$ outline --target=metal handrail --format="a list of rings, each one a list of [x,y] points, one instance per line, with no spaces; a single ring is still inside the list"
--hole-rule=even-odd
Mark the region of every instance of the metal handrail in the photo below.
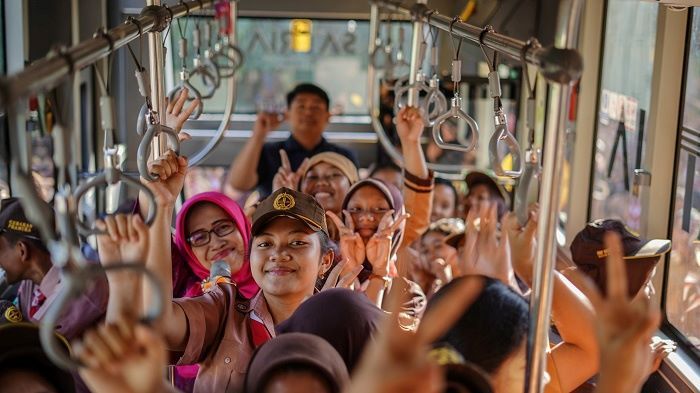
[[[138,23],[121,24],[105,32],[108,39],[102,36],[89,39],[69,48],[60,57],[50,55],[29,65],[15,74],[0,78],[0,107],[5,107],[10,103],[58,86],[62,82],[72,73],[91,65],[134,40],[138,38],[140,34],[163,31],[171,20],[171,14],[174,19],[186,16],[188,9],[192,12],[211,6],[215,0],[193,0],[183,2],[169,7],[170,12],[163,6],[148,6],[143,8],[139,16],[134,18]],[[142,27],[140,32],[137,24]],[[111,47],[108,40],[112,43]]]

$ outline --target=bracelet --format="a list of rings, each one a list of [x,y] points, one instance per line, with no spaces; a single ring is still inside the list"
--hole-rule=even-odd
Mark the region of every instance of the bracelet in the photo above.
[[[384,276],[378,275],[374,273],[369,274],[369,278],[370,280],[374,279],[378,279],[383,281],[384,283],[384,289],[387,289],[389,285],[391,282],[392,278],[388,276]]]

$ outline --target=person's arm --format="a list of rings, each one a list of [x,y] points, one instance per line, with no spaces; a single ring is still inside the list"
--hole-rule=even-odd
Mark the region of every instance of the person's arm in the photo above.
[[[278,127],[281,122],[279,114],[273,113],[259,113],[256,120],[253,130],[252,135],[229,167],[226,183],[230,186],[237,190],[243,191],[247,191],[255,188],[258,183],[258,167],[261,155],[266,138],[269,132]]]
[[[552,304],[552,319],[563,341],[550,351],[547,364],[548,370],[558,384],[549,384],[547,390],[549,392],[564,391],[569,393],[595,374],[599,368],[599,349],[596,339],[594,310],[584,294],[559,273],[555,271]],[[503,218],[503,227],[511,244],[513,266],[517,275],[531,288],[536,245],[537,219],[537,209],[532,209],[526,226],[521,228],[514,214],[510,213]]]
[[[148,228],[139,215],[110,215],[97,223],[99,229],[104,230],[106,233],[97,237],[99,255],[101,264],[106,267],[121,263],[140,263],[144,265],[149,246]],[[140,294],[143,281],[142,276],[126,271],[107,272],[109,293],[107,306],[106,321],[112,323],[124,319],[131,321],[137,320],[142,314],[140,306],[141,302]],[[84,313],[88,310],[80,310]]]
[[[423,179],[428,178],[429,173],[420,140],[424,127],[423,119],[418,108],[404,107],[398,114],[396,120],[396,127],[401,143],[401,147],[404,160],[404,169],[416,176]]]
[[[161,279],[161,295],[164,300],[163,314],[158,324],[158,328],[164,336],[167,347],[174,350],[180,350],[185,347],[188,334],[187,319],[181,307],[173,303],[171,239],[171,223],[176,199],[182,188],[187,167],[187,158],[168,155],[149,165],[149,170],[159,176],[159,180],[146,183],[154,194],[158,208],[155,220],[149,229],[150,245],[145,266]],[[144,306],[150,304],[155,296],[150,286],[142,286]],[[173,171],[174,166],[177,170]]]

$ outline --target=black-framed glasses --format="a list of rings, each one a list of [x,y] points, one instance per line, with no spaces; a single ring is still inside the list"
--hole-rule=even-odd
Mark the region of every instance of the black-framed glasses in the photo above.
[[[220,221],[215,223],[211,230],[199,230],[191,233],[187,239],[188,243],[193,247],[200,247],[209,244],[211,240],[211,233],[213,233],[218,237],[223,237],[230,234],[236,230],[237,228],[233,221],[229,220]]]

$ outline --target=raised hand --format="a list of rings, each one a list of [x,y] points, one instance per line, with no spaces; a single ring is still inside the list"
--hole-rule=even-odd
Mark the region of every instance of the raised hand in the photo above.
[[[307,158],[302,162],[299,168],[295,171],[291,170],[291,165],[286,151],[281,150],[279,151],[282,164],[273,178],[273,191],[283,187],[286,187],[290,189],[297,190],[302,177],[306,172],[308,167],[309,159]]]
[[[370,238],[365,246],[366,257],[372,265],[374,274],[384,277],[388,275],[389,271],[389,260],[391,256],[391,246],[393,235],[400,227],[408,217],[408,214],[402,214],[394,220],[393,216],[394,210],[390,210],[385,213],[378,226],[377,230],[374,235]]]
[[[197,107],[199,104],[199,98],[194,100],[182,111],[189,95],[189,90],[186,88],[182,88],[179,95],[172,103],[166,96],[166,101],[167,107],[165,115],[164,124],[165,125],[173,129],[178,134],[178,138],[182,141],[191,139],[190,135],[184,132],[180,132],[184,124]]]
[[[115,215],[109,215],[102,220],[98,220],[96,224],[98,229],[106,231],[106,234],[97,236],[98,250],[101,263],[106,266],[123,262],[128,263],[144,263],[148,250],[149,243],[148,228],[139,215],[130,215],[119,214]]]
[[[424,124],[421,112],[418,108],[408,106],[401,109],[396,117],[396,129],[402,143],[411,142],[419,142],[424,128]]]
[[[639,392],[647,376],[652,364],[653,355],[649,345],[652,333],[658,328],[660,321],[660,311],[652,306],[650,300],[645,296],[636,296],[633,300],[629,297],[626,271],[621,241],[617,234],[607,233],[604,240],[608,253],[606,264],[607,272],[607,295],[605,299],[594,283],[580,272],[574,272],[572,277],[578,284],[587,288],[586,292],[596,312],[597,335],[600,349],[600,377],[596,393],[621,392]]]
[[[509,241],[513,268],[519,277],[525,281],[530,286],[532,282],[533,268],[536,255],[536,239],[538,212],[539,208],[535,203],[529,207],[529,218],[525,226],[521,227],[515,214],[509,213],[504,216],[502,228]]]
[[[462,272],[466,275],[482,275],[500,280],[508,285],[512,285],[514,276],[511,262],[509,241],[507,236],[499,236],[497,228],[497,204],[486,202],[480,204],[478,214],[471,209],[467,217],[465,233],[465,245],[462,256]]]
[[[259,138],[265,139],[269,132],[279,127],[280,124],[284,121],[286,117],[282,116],[278,113],[258,112],[256,120],[253,129],[253,136]]]
[[[178,156],[173,150],[168,150],[158,158],[148,163],[149,172],[159,177],[157,181],[152,182],[144,181],[143,183],[151,189],[155,196],[157,204],[170,206],[174,204],[184,185],[185,175],[187,171],[188,161],[186,157]]]
[[[323,286],[320,291],[322,291],[333,288],[349,288],[354,284],[357,277],[364,267],[362,265],[354,266],[348,269],[344,268],[349,264],[347,258],[338,263],[329,273]]]
[[[443,335],[476,299],[483,288],[483,279],[476,277],[463,278],[443,299],[429,309],[416,332],[404,328],[400,322],[402,316],[400,310],[407,297],[405,289],[397,286],[405,285],[402,280],[394,280],[395,288],[390,292],[387,302],[391,317],[386,320],[374,340],[365,351],[359,364],[354,373],[350,384],[344,392],[349,393],[425,393],[442,392],[444,388],[444,374],[437,364],[428,359],[430,344]]]
[[[347,262],[344,273],[346,273],[354,268],[363,264],[366,256],[365,244],[359,234],[355,232],[354,223],[348,211],[342,211],[346,221],[344,223],[337,215],[330,211],[326,211],[326,215],[332,220],[339,232],[340,238],[339,244],[342,257]]]
[[[163,370],[166,365],[166,355],[165,346],[162,338],[151,329],[142,325],[132,325],[125,322],[116,324],[103,324],[85,334],[82,342],[72,344],[77,358],[86,366],[80,369],[80,375],[92,391],[108,393],[126,392],[131,393],[141,393],[164,392],[169,391],[162,375]]]

